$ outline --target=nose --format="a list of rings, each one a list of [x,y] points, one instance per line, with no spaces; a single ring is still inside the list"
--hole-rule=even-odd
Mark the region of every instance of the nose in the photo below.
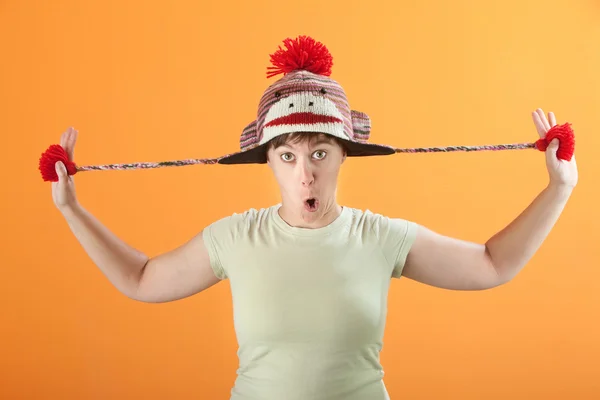
[[[297,163],[297,167],[299,178],[303,186],[311,186],[314,182],[314,174],[312,168],[312,166],[309,161],[303,161]]]

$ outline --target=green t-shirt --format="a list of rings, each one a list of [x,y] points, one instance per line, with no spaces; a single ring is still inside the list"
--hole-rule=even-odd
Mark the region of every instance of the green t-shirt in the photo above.
[[[233,300],[234,326],[238,342],[239,367],[236,380],[231,392],[231,400],[337,400],[383,400],[389,398],[383,380],[384,375],[379,356],[381,350],[387,311],[387,297],[391,277],[400,277],[409,250],[415,238],[417,225],[413,222],[398,218],[391,218],[367,211],[343,207],[341,215],[326,227],[315,229],[291,227],[278,214],[278,204],[264,209],[252,209],[223,218],[206,227],[203,236],[215,274],[222,279],[229,279]]]

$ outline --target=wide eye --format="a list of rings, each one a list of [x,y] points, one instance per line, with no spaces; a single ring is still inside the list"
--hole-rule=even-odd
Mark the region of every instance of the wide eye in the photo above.
[[[286,162],[292,161],[293,159],[293,155],[290,153],[285,153],[281,155],[281,159]]]
[[[322,150],[319,150],[312,154],[318,159],[323,159],[326,155],[327,154],[326,152]]]

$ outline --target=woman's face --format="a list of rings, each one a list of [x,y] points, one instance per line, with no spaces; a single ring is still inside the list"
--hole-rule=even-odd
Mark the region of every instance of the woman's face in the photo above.
[[[289,140],[284,144],[276,148],[269,148],[267,156],[268,164],[272,170],[281,192],[282,200],[282,206],[290,213],[309,225],[321,219],[326,213],[330,213],[336,206],[337,181],[341,165],[346,157],[344,151],[332,138],[322,134],[316,134],[297,143]]]

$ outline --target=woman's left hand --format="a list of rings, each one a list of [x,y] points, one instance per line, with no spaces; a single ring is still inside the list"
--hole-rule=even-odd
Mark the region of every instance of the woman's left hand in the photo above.
[[[549,175],[550,185],[565,188],[571,189],[575,187],[578,181],[578,172],[574,154],[570,161],[559,159],[556,154],[559,147],[559,143],[558,139],[554,139],[550,143],[545,151],[546,155],[546,163]],[[546,134],[553,126],[557,125],[554,113],[549,112],[547,118],[542,109],[538,109],[532,113],[533,120],[540,138],[544,138]]]

